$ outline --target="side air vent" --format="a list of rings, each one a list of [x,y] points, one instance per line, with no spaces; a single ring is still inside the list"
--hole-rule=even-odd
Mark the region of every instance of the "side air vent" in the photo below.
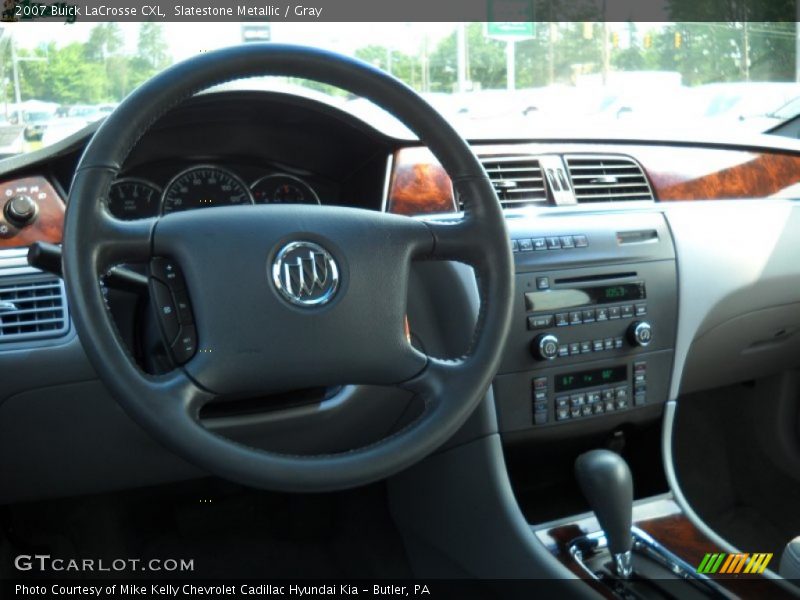
[[[652,189],[640,165],[629,157],[618,155],[568,155],[564,157],[567,165],[577,202],[633,201],[637,200],[650,201],[654,200]]]
[[[63,282],[59,279],[48,275],[36,274],[0,278],[0,344],[4,343],[61,336],[68,330],[68,322]]]
[[[547,197],[542,170],[539,160],[530,156],[491,156],[480,159],[493,185],[504,208],[514,208],[528,205],[547,204]]]

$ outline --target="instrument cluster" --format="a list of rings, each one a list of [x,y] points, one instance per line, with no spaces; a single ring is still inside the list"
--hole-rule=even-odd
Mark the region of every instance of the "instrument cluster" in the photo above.
[[[108,199],[109,211],[119,219],[130,220],[159,216],[179,211],[220,206],[251,204],[320,204],[319,196],[312,186],[300,177],[286,173],[273,173],[262,176],[248,184],[245,180],[228,168],[210,164],[192,166],[179,172],[162,188],[147,179],[135,177],[127,177],[116,180],[111,186]]]

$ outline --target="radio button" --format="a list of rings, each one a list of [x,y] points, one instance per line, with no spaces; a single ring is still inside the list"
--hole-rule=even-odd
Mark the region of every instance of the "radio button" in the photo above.
[[[569,344],[569,349],[570,355],[577,355],[581,353],[581,344],[578,342],[574,342]]]
[[[645,316],[647,313],[647,309],[646,304],[639,304],[635,305],[635,315],[638,316]]]
[[[593,348],[594,352],[600,352],[604,350],[603,340],[594,340],[593,343]]]
[[[561,239],[558,237],[546,237],[547,249],[561,249]]]
[[[596,311],[596,320],[599,322],[603,321],[607,321],[609,318],[608,308],[598,308]]]
[[[558,327],[569,326],[569,317],[568,313],[559,313],[555,315],[555,325]]]
[[[588,238],[584,235],[574,235],[573,238],[576,248],[582,248],[588,246]]]
[[[575,247],[574,241],[572,236],[562,236],[561,239],[561,247],[564,249],[571,249]]]
[[[606,351],[615,349],[614,348],[614,339],[612,338],[606,338],[604,341],[604,348]]]
[[[586,323],[594,322],[595,320],[595,314],[596,314],[594,309],[588,309],[590,310],[586,310],[582,311],[583,322]]]
[[[634,309],[633,305],[623,305],[621,308],[621,314],[622,318],[632,318],[634,315]]]
[[[617,349],[622,349],[624,344],[623,338],[621,337],[618,337],[614,338],[614,348]]]
[[[531,330],[540,329],[550,327],[553,323],[553,315],[541,315],[539,316],[528,316],[527,321],[528,329]]]
[[[616,307],[609,307],[608,312],[608,318],[611,320],[615,319],[619,319],[621,315],[621,310],[619,306],[614,306]]]
[[[579,310],[575,312],[569,312],[569,321],[570,325],[578,325],[582,324],[582,314]]]
[[[545,238],[534,238],[532,241],[533,249],[537,251],[547,250],[547,244]]]
[[[541,360],[552,360],[558,355],[559,351],[558,339],[553,334],[541,334],[532,341],[530,348],[531,352],[536,359]]]
[[[519,249],[522,252],[528,252],[533,251],[533,247],[531,239],[527,238],[518,239]]]
[[[549,279],[548,277],[536,277],[536,286],[538,290],[546,290],[550,288]]]
[[[563,344],[558,346],[558,356],[561,357],[565,357],[569,356],[569,347],[567,344]]]
[[[628,333],[629,340],[632,345],[644,347],[648,346],[652,340],[652,329],[649,323],[645,321],[636,321],[629,326]]]

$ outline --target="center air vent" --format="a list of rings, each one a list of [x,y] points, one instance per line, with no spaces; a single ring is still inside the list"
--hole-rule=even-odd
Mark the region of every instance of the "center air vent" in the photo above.
[[[528,156],[493,156],[491,157],[481,157],[481,161],[496,191],[501,204],[505,208],[514,208],[528,205],[545,204],[547,200],[542,170],[538,159]]]
[[[0,278],[0,344],[26,340],[60,336],[68,330],[68,323],[63,282],[59,279],[48,275],[25,275]]]
[[[631,158],[619,155],[568,155],[563,158],[567,164],[577,202],[624,201],[642,200],[651,202],[655,197],[640,165]]]

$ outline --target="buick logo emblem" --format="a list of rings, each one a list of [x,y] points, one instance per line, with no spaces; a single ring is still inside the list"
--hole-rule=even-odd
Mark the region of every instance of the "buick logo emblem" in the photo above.
[[[272,273],[273,281],[281,296],[296,306],[311,307],[324,305],[334,297],[339,285],[339,272],[337,264],[332,255],[320,245],[306,241],[296,241],[285,245],[277,254],[272,265]]]

